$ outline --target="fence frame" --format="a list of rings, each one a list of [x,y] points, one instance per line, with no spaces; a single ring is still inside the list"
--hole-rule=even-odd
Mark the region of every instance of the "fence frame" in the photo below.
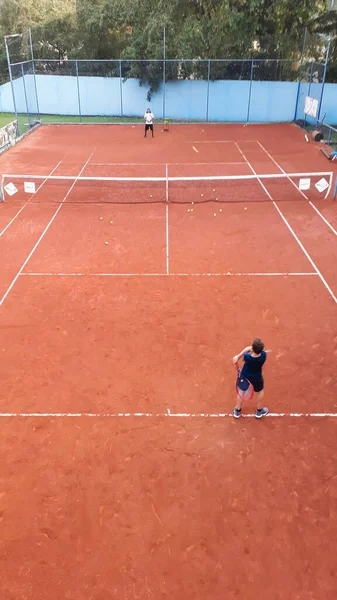
[[[210,114],[210,91],[212,80],[211,65],[219,63],[227,64],[240,63],[246,63],[250,71],[250,77],[242,80],[247,81],[249,85],[247,102],[246,117],[241,120],[247,124],[250,123],[253,82],[257,80],[254,77],[254,67],[260,63],[289,65],[296,61],[292,59],[239,58],[209,59],[171,59],[166,57],[166,28],[163,27],[163,53],[162,58],[144,59],[126,59],[126,63],[142,63],[145,59],[147,63],[162,63],[162,113],[160,118],[164,121],[167,117],[166,110],[167,65],[173,63],[207,63],[207,77],[201,80],[206,82],[205,118],[201,119],[194,119],[194,121],[209,122]],[[112,63],[118,63],[119,67],[119,114],[113,114],[105,116],[115,116],[121,119],[125,118],[123,91],[123,59],[94,59],[90,60],[82,59],[35,59],[34,56],[31,30],[29,28],[29,40],[30,60],[11,63],[9,50],[7,45],[6,38],[15,37],[19,34],[5,37],[6,53],[15,115],[17,119],[18,114],[12,75],[12,67],[20,65],[23,74],[24,90],[26,102],[28,123],[31,117],[25,82],[23,65],[31,62],[34,85],[36,107],[39,121],[41,117],[36,68],[40,63],[57,63],[61,65],[65,64],[74,63],[76,79],[78,115],[74,115],[82,124],[84,115],[82,110],[80,77],[79,73],[79,64],[86,63]],[[301,67],[303,63],[307,31],[305,29],[303,45],[297,76],[294,80],[298,85],[294,114],[296,120],[299,105],[301,78]],[[329,39],[328,48],[323,66],[323,78],[317,120],[318,122],[321,113],[331,40]],[[312,80],[313,60],[311,66],[311,73],[309,83],[309,96]],[[303,121],[306,122],[306,114]],[[227,122],[224,117],[223,122]]]

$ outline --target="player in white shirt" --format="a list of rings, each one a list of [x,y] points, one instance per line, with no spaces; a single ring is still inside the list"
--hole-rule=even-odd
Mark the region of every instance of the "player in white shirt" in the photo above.
[[[148,108],[144,116],[145,126],[145,132],[144,136],[146,139],[147,135],[147,131],[150,129],[152,133],[152,138],[154,137],[154,133],[153,122],[155,117],[154,116],[150,108]]]

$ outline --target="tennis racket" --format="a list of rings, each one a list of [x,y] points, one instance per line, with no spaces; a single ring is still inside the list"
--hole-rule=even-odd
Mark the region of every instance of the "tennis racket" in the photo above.
[[[241,400],[251,400],[253,396],[254,392],[254,390],[253,386],[249,380],[241,376],[241,372],[237,364],[236,365],[237,373],[236,390],[237,394]]]

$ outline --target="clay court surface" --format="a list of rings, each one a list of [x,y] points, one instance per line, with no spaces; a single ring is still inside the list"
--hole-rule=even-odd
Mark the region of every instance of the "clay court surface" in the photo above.
[[[230,184],[186,181],[170,185],[170,202],[165,202],[165,181],[106,184],[81,181],[81,177],[166,178],[205,177],[327,172],[336,170],[313,143],[305,144],[302,130],[292,125],[175,125],[166,133],[157,124],[155,139],[143,139],[143,126],[43,126],[0,157],[0,174],[44,175],[35,194],[15,194],[0,205],[0,239],[2,263],[0,278],[1,330],[0,467],[0,587],[3,600],[336,600],[337,480],[336,457],[337,416],[337,212],[331,189],[326,199],[313,186],[306,200],[289,178],[241,180]],[[266,403],[272,415],[256,421],[254,400],[244,407],[245,417],[237,421],[231,416],[235,400],[235,371],[230,359],[258,335],[271,350],[265,367]],[[79,178],[53,181],[52,176]]]

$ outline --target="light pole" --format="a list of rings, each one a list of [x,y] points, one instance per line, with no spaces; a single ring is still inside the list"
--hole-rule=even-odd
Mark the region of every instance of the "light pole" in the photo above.
[[[21,35],[23,34],[14,34],[10,35],[4,36],[5,47],[8,67],[9,74],[10,78],[12,93],[15,116],[17,123],[17,129],[19,136],[20,134],[18,116],[15,98],[14,88],[12,76],[10,59],[8,47],[8,40],[16,39],[23,36]]]

